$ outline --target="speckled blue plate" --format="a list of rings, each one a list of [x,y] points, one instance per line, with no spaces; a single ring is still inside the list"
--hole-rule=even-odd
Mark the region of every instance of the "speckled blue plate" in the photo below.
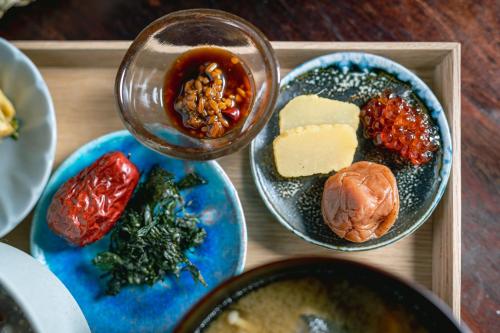
[[[52,176],[34,213],[31,236],[31,251],[33,256],[48,266],[69,290],[80,306],[93,332],[170,332],[174,325],[195,302],[222,281],[243,271],[246,248],[246,230],[243,212],[235,189],[221,167],[215,162],[195,162],[178,160],[161,155],[141,145],[126,131],[119,131],[99,138],[83,146],[69,157]],[[128,287],[116,296],[103,296],[103,282],[100,278],[100,273],[90,261],[98,252],[108,249],[109,237],[82,248],[73,247],[57,236],[48,228],[46,220],[47,209],[55,192],[64,182],[104,154],[111,151],[121,151],[126,154],[130,154],[131,161],[143,172],[158,164],[174,174],[177,180],[181,178],[187,173],[194,171],[208,180],[208,184],[189,189],[182,192],[185,199],[193,202],[189,209],[190,213],[200,216],[201,222],[208,235],[202,245],[191,250],[187,256],[199,268],[207,283],[207,287],[194,281],[188,272],[183,272],[179,279],[170,276],[150,287]]]
[[[451,169],[452,147],[448,123],[442,107],[430,89],[421,79],[404,67],[386,58],[366,53],[350,52],[343,52],[326,55],[307,62],[292,70],[282,81],[280,95],[272,118],[251,144],[250,155],[253,176],[261,196],[267,206],[281,224],[306,241],[329,248],[342,251],[357,251],[378,248],[399,240],[412,233],[428,219],[439,202],[446,188]],[[320,209],[323,186],[329,175],[318,175],[296,178],[283,178],[277,173],[273,155],[272,142],[279,133],[278,118],[279,111],[294,97],[307,94],[316,94],[323,97],[347,101],[362,106],[370,99],[388,88],[428,114],[434,131],[440,138],[440,148],[431,161],[419,168],[397,162],[397,155],[374,145],[362,135],[362,123],[357,130],[358,146],[354,158],[354,162],[363,160],[376,162],[388,166],[396,176],[400,198],[400,209],[398,219],[388,233],[381,237],[362,243],[353,243],[337,237],[323,222]]]

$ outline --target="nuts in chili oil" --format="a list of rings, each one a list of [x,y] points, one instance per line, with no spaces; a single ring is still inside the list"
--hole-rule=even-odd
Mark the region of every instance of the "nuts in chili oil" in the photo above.
[[[165,81],[164,99],[166,111],[172,119],[175,124],[187,133],[198,138],[218,138],[223,136],[239,124],[248,114],[251,104],[252,93],[251,88],[250,75],[239,57],[224,49],[213,47],[201,47],[189,51],[183,54],[176,60],[166,76]]]

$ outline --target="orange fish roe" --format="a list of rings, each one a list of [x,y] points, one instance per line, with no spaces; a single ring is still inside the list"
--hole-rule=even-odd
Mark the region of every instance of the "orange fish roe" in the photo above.
[[[437,150],[438,146],[433,142],[431,135],[431,130],[427,115],[424,114],[410,105],[399,96],[391,95],[388,91],[380,96],[371,99],[361,110],[360,116],[364,126],[364,133],[367,138],[373,139],[375,145],[381,145],[388,149],[396,151],[405,159],[410,161],[414,165],[419,165],[427,162],[432,158],[433,152]]]

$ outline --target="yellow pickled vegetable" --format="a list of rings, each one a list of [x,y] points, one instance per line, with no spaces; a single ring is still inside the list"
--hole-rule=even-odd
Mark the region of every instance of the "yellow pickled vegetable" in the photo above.
[[[17,137],[17,122],[15,118],[16,111],[13,105],[0,89],[0,138],[10,136]]]

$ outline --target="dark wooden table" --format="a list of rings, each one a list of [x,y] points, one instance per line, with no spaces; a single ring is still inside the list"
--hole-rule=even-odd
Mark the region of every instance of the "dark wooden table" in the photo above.
[[[499,105],[500,73],[500,2],[495,0],[487,1],[395,1],[389,4],[384,1],[216,1],[200,1],[120,0],[39,0],[28,7],[11,9],[0,21],[0,36],[12,40],[130,40],[151,21],[167,13],[181,9],[207,7],[225,10],[243,17],[256,25],[272,40],[355,41],[457,41],[462,43],[462,224],[462,318],[474,332],[500,332],[500,218],[500,109]]]

